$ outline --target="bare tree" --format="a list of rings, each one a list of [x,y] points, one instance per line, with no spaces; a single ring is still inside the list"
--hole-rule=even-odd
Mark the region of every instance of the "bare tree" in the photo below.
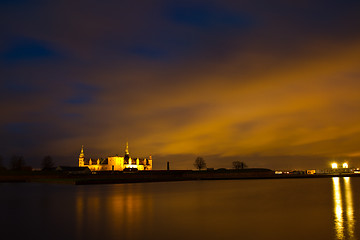
[[[199,170],[200,170],[204,168],[206,168],[206,164],[204,159],[202,157],[198,157],[195,159],[194,166]]]
[[[45,156],[42,161],[42,169],[44,170],[48,170],[54,167],[54,163],[52,157],[48,155],[49,156]]]
[[[243,162],[237,161],[233,161],[232,163],[234,168],[237,170],[246,168],[248,166]]]
[[[6,169],[3,164],[3,158],[0,154],[0,172],[2,170],[6,170]]]
[[[25,162],[23,156],[13,155],[10,160],[10,168],[13,170],[22,170],[25,166]]]

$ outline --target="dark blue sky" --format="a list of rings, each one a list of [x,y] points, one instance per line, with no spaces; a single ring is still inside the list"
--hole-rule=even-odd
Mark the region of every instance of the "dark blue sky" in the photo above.
[[[153,155],[155,169],[165,168],[165,161],[171,161],[175,168],[191,168],[195,157],[200,155],[207,159],[209,167],[231,167],[231,161],[239,159],[246,161],[249,166],[310,168],[323,167],[332,159],[347,159],[355,164],[360,154],[360,112],[360,94],[360,65],[360,1],[353,1],[214,1],[101,1],[45,1],[9,0],[0,2],[0,101],[2,116],[0,120],[0,153],[6,161],[14,154],[23,155],[28,164],[38,167],[44,155],[50,155],[60,164],[75,164],[80,147],[84,143],[86,156],[101,157],[123,153],[126,141],[130,141],[130,152],[135,156]]]

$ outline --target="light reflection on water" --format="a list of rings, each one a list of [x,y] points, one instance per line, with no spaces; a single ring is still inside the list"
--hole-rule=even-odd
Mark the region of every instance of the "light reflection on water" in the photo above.
[[[104,196],[104,191],[96,191],[89,194],[89,191],[78,191],[75,198],[76,204],[76,227],[77,239],[89,239],[89,236],[96,238],[100,236],[107,238],[114,238],[135,239],[134,234],[145,225],[144,219],[148,218],[152,213],[152,198],[146,198],[145,200],[141,192],[142,185],[129,185],[121,185],[107,186],[103,188],[111,188]]]
[[[159,240],[208,239],[280,239],[292,240],[315,239],[358,239],[359,223],[356,216],[360,209],[359,178],[292,179],[270,180],[199,181],[135,184],[77,186],[23,183],[15,184],[0,184],[0,213],[1,239],[87,239],[154,239]]]
[[[354,230],[355,222],[353,205],[353,201],[351,183],[351,179],[348,177],[341,178],[337,177],[333,177],[333,190],[334,212],[334,226],[336,234],[336,238],[340,240],[347,239],[356,239],[355,237]]]

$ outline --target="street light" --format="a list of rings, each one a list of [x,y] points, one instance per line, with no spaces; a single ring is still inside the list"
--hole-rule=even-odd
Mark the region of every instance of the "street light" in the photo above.
[[[333,169],[337,169],[338,167],[337,163],[333,163],[331,164],[332,168]]]

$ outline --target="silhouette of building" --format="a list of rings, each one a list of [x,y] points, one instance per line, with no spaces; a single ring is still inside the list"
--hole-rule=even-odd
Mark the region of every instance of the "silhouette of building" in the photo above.
[[[125,154],[123,157],[117,156],[110,156],[105,159],[91,159],[93,158],[85,159],[84,149],[83,145],[79,156],[79,167],[88,167],[92,171],[112,171],[117,170],[115,171],[132,170],[136,169],[141,171],[144,170],[152,170],[152,157],[146,158],[131,158],[129,152],[128,147],[128,143],[126,143]]]

